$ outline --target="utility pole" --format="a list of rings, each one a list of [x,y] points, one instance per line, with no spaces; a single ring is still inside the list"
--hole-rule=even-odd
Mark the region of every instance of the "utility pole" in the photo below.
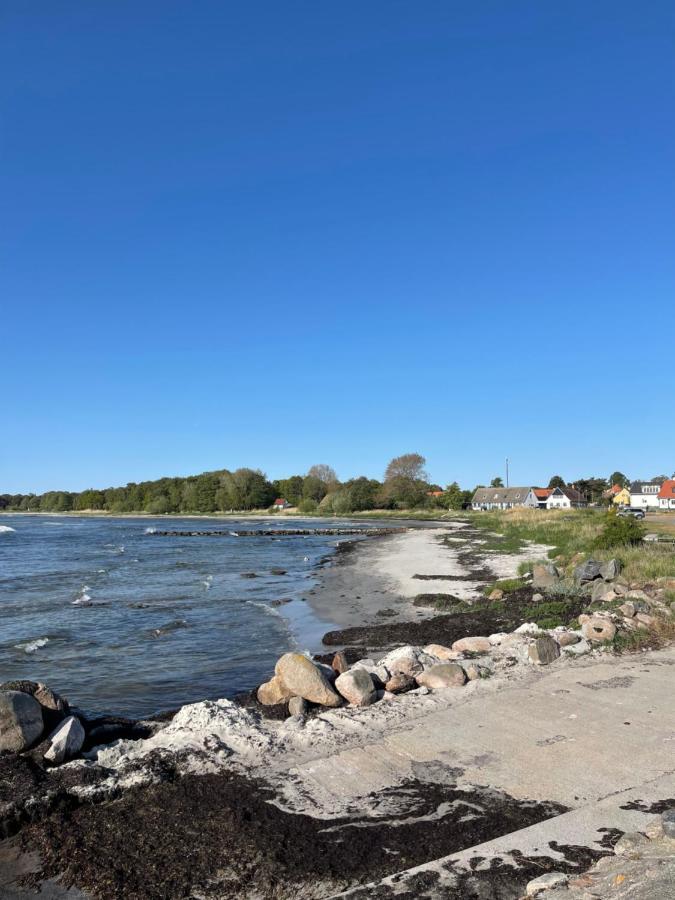
[[[508,489],[509,485],[509,460],[510,459],[506,458],[506,486]]]

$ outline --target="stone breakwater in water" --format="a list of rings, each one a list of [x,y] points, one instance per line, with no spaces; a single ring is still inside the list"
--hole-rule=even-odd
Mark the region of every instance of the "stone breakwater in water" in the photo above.
[[[357,535],[380,536],[404,533],[407,529],[403,527],[379,528],[300,528],[250,529],[224,530],[171,530],[147,529],[146,534],[161,537],[276,537],[301,536],[342,536]]]

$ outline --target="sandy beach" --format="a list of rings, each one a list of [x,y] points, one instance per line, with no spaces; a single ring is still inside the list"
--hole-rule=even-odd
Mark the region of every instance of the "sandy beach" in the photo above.
[[[471,635],[480,635],[489,651],[454,655],[473,676],[459,689],[429,689],[422,684],[397,695],[380,690],[377,702],[332,709],[316,706],[305,714],[289,716],[285,704],[267,710],[256,702],[243,705],[223,699],[190,704],[161,719],[135,723],[110,720],[86,723],[88,735],[81,757],[45,771],[30,756],[0,757],[0,893],[4,900],[26,900],[38,891],[51,900],[213,900],[354,897],[517,900],[529,880],[548,871],[572,879],[609,857],[622,833],[652,828],[655,816],[675,793],[671,761],[670,682],[675,656],[672,648],[622,658],[604,653],[561,654],[554,665],[532,665],[527,653],[537,639],[518,629],[526,599],[517,598],[506,610],[484,604],[445,616],[413,604],[418,594],[432,590],[473,601],[494,578],[515,575],[522,559],[541,559],[547,548],[531,545],[516,555],[488,553],[480,533],[460,521],[355,542],[340,551],[320,573],[320,584],[308,597],[316,614],[344,629],[324,636],[329,661],[337,647],[349,645],[354,658],[376,675],[399,658],[437,668],[442,659],[429,656]]]

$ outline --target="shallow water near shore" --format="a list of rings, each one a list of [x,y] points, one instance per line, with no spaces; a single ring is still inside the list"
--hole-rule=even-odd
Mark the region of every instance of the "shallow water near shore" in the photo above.
[[[217,531],[236,531],[237,527],[268,529],[288,527],[288,520],[214,519],[166,519],[6,516],[2,522],[15,530],[0,535],[0,680],[24,678],[44,681],[85,710],[140,717],[209,697],[231,697],[268,677],[278,656],[289,649],[316,650],[332,622],[319,618],[305,598],[317,581],[317,566],[343,542],[355,538],[324,535],[237,537],[162,537],[148,533],[149,529]],[[331,521],[330,525],[376,528],[384,523]],[[326,523],[293,519],[293,527],[317,528]]]

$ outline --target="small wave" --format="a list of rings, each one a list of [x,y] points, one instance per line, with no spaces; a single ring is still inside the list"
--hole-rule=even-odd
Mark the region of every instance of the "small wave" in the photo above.
[[[92,599],[88,592],[90,589],[88,585],[84,585],[76,597],[72,602],[72,605],[91,605]]]
[[[34,653],[49,642],[49,638],[42,638],[22,644],[15,645],[16,648],[30,654]]]
[[[213,581],[213,575],[208,575],[205,579],[200,582],[205,588],[206,590],[210,589],[211,586]]]
[[[9,526],[1,525],[0,526],[0,533],[6,533],[15,532],[15,529]]]
[[[117,554],[123,554],[125,551],[125,545],[105,544],[105,549],[109,552]]]
[[[262,609],[266,614],[277,617],[282,618],[281,614],[276,608],[272,607],[266,603],[252,600],[246,600],[246,604]]]
[[[156,534],[158,530],[154,527],[146,527],[144,531],[145,534]]]
[[[97,574],[107,574],[108,570],[103,568],[97,570]]]

